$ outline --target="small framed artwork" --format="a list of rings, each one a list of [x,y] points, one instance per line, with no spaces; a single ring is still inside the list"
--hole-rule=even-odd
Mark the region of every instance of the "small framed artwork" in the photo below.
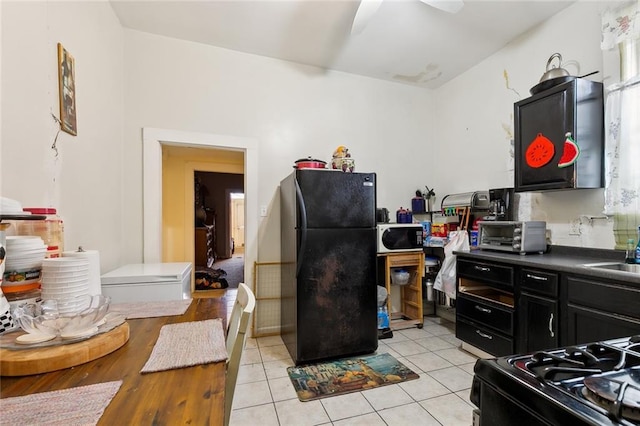
[[[58,62],[59,84],[59,95],[60,113],[61,129],[66,132],[73,135],[77,135],[76,107],[75,92],[75,63],[74,59],[62,45],[61,43],[58,43]]]

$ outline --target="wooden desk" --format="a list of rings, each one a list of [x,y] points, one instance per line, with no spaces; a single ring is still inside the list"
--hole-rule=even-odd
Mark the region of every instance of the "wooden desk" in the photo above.
[[[225,363],[221,362],[153,373],[139,374],[149,357],[163,325],[216,318],[222,318],[226,330],[227,301],[225,297],[210,298],[195,298],[186,313],[179,316],[127,320],[130,327],[130,339],[124,346],[112,353],[77,367],[31,376],[0,378],[0,398],[11,397],[119,380],[123,382],[118,392],[106,409],[98,424],[103,425],[128,424],[145,425],[176,425],[180,424],[207,425],[223,425],[224,415]]]

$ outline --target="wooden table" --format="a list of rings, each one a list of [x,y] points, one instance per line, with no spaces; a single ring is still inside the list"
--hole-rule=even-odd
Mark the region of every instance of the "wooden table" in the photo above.
[[[149,357],[163,325],[216,318],[222,318],[226,330],[227,302],[225,297],[211,298],[195,298],[184,315],[178,316],[127,320],[130,327],[130,337],[128,342],[118,350],[98,359],[72,368],[30,376],[0,378],[0,398],[11,397],[119,380],[124,382],[99,421],[98,425],[132,424],[141,425],[175,425],[179,424],[206,425],[223,425],[224,414],[225,363],[221,362],[146,374],[139,373]]]

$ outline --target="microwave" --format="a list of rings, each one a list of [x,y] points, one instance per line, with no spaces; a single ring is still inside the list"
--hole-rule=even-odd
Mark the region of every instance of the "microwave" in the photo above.
[[[542,221],[479,221],[478,247],[482,249],[504,251],[525,254],[531,252],[543,253],[547,250],[546,235],[546,222]]]
[[[416,224],[388,223],[377,225],[377,253],[406,252],[422,251],[423,247],[423,228],[421,224]]]

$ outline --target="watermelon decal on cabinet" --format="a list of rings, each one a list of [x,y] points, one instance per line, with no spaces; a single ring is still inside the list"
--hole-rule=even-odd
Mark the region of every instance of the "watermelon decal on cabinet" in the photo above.
[[[571,132],[567,132],[565,135],[565,141],[562,155],[557,166],[561,168],[567,167],[575,163],[578,158],[580,154],[580,149],[571,136]]]
[[[555,148],[553,143],[546,137],[542,133],[538,133],[531,144],[526,148],[525,157],[527,165],[533,168],[539,168],[544,166],[551,161],[555,153]]]

